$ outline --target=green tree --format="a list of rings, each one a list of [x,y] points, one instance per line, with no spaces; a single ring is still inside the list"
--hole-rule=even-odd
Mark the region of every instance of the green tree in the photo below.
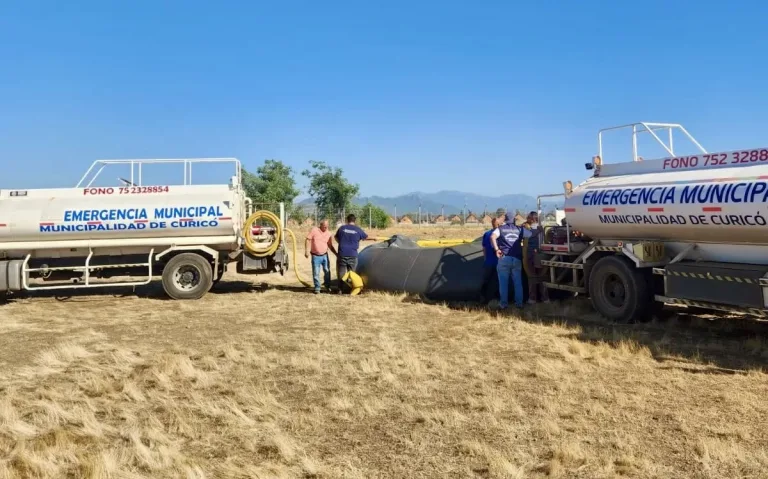
[[[378,229],[383,229],[390,226],[390,216],[385,210],[369,202],[362,206],[360,216],[357,220],[357,223],[362,226],[366,226]]]
[[[288,214],[288,218],[294,221],[298,224],[302,224],[308,217],[307,212],[299,205],[291,205]]]
[[[242,168],[242,177],[243,187],[247,196],[252,200],[254,204],[273,204],[283,202],[290,205],[297,196],[299,192],[295,185],[292,168],[284,164],[278,160],[271,159],[265,161],[263,165],[257,168],[256,174],[251,173]]]
[[[359,193],[359,185],[351,183],[344,177],[342,168],[332,167],[321,161],[311,161],[310,164],[311,169],[304,170],[301,174],[309,179],[309,188],[308,193],[313,197],[318,208],[322,211],[329,212],[333,212],[350,209],[352,200]]]

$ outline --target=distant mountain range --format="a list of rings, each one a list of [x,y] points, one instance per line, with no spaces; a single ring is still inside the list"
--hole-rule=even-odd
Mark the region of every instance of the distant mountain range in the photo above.
[[[429,212],[433,214],[439,214],[442,208],[445,214],[460,214],[466,206],[467,212],[482,213],[486,211],[495,211],[499,209],[528,211],[536,209],[536,198],[525,194],[513,194],[498,196],[488,196],[457,191],[440,191],[435,193],[415,192],[394,197],[373,196],[356,198],[353,202],[360,205],[369,202],[384,209],[390,214],[394,214],[396,208],[398,216],[407,213],[413,213],[418,211],[420,206],[423,213]],[[543,210],[553,210],[560,203],[548,201],[542,204]],[[315,202],[311,197],[299,203],[310,208]]]

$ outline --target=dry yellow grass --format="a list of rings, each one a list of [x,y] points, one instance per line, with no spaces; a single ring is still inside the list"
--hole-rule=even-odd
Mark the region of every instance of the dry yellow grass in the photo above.
[[[580,301],[532,309],[519,318],[456,305],[426,304],[405,296],[368,293],[358,297],[307,294],[290,278],[229,276],[200,302],[166,301],[159,287],[61,298],[50,296],[14,299],[0,308],[2,390],[0,394],[0,477],[585,477],[718,477],[767,477],[768,377],[763,373],[768,351],[760,326],[752,323],[716,323],[694,318],[662,324],[619,326],[602,322]]]

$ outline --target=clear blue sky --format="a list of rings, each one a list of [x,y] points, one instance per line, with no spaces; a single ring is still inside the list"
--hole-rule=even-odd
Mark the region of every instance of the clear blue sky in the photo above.
[[[0,188],[72,186],[94,158],[236,156],[251,170],[267,158],[277,158],[301,171],[313,159],[341,166],[366,196],[449,189],[492,194],[556,192],[565,178],[580,182],[587,174],[582,165],[595,153],[597,128],[637,120],[682,122],[710,151],[768,146],[768,95],[766,89],[768,38],[765,2],[516,2],[107,2],[5,1],[0,6]]]

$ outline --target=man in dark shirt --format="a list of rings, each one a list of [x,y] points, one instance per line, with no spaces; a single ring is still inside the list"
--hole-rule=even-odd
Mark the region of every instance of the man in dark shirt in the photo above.
[[[482,245],[484,253],[483,276],[480,296],[483,303],[487,304],[498,294],[498,279],[497,270],[498,258],[490,239],[491,235],[498,227],[498,218],[492,218],[491,229],[485,232],[482,238]]]
[[[541,234],[538,221],[538,213],[532,210],[528,215],[526,222],[530,230],[534,232],[532,236],[528,239],[526,256],[529,275],[528,277],[529,291],[529,304],[535,304],[537,300],[537,292],[541,290],[541,300],[546,303],[549,303],[548,292],[547,288],[542,283],[542,269],[536,267],[536,256],[538,252],[540,244]]]
[[[342,290],[344,283],[342,279],[348,271],[355,271],[357,265],[359,245],[360,241],[371,240],[365,232],[355,224],[356,218],[354,214],[349,214],[346,219],[348,223],[338,228],[335,237],[338,244],[337,267],[337,275],[340,292]]]

